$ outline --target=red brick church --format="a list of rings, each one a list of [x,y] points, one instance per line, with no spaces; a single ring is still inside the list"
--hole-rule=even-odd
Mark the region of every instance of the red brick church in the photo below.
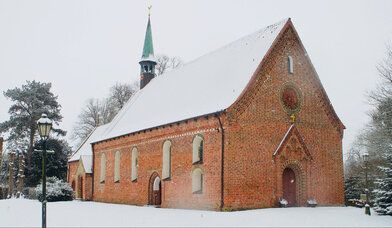
[[[97,127],[69,160],[69,182],[76,191],[76,198],[105,202],[138,205],[157,205],[168,208],[187,208],[217,210],[234,210],[275,207],[286,200],[289,206],[306,206],[308,200],[315,200],[319,206],[344,205],[342,142],[344,126],[335,112],[304,47],[290,19],[271,25],[156,78],[151,26],[149,18],[142,57],[140,62],[141,68],[140,90],[131,98],[110,124]]]

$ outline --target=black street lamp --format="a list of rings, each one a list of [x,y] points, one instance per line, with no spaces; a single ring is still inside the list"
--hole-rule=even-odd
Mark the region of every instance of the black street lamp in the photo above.
[[[46,228],[46,177],[46,165],[47,155],[46,146],[46,142],[49,137],[50,131],[52,126],[52,122],[49,118],[48,119],[46,114],[42,114],[41,118],[37,121],[38,127],[38,131],[41,137],[42,143],[43,141],[42,162],[42,228]]]
[[[369,155],[368,153],[364,153],[363,155],[363,159],[365,163],[365,184],[366,190],[365,188],[366,197],[365,214],[370,216],[371,215],[369,201],[369,196],[368,191],[369,193],[368,186],[368,167]]]

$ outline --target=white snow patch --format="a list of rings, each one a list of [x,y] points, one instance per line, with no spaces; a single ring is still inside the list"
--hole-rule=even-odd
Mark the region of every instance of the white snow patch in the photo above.
[[[108,124],[97,127],[90,134],[82,143],[76,151],[71,157],[68,161],[69,162],[77,161],[82,157],[83,164],[85,169],[86,173],[92,173],[92,148],[91,143],[97,139],[102,133],[108,125]]]
[[[85,172],[87,173],[91,173],[93,172],[92,167],[92,155],[81,155],[80,157],[83,163],[84,169],[85,167]]]
[[[200,227],[204,226],[213,227],[223,226],[228,227],[285,227],[289,226],[302,227],[392,227],[392,216],[379,216],[372,211],[372,216],[366,216],[363,209],[348,207],[321,207],[311,208],[307,207],[291,208],[280,208],[262,209],[233,212],[219,212],[194,210],[166,209],[94,202],[70,201],[64,202],[49,202],[47,205],[47,223],[48,227],[136,227],[144,226],[175,227]],[[18,199],[11,199],[7,200],[0,200],[0,227],[41,227],[41,203],[36,200]]]
[[[273,154],[275,156],[279,150],[283,143],[286,139],[288,135],[292,128],[293,128],[294,124],[292,124],[285,134],[283,138],[279,144],[277,148]]]
[[[284,199],[280,199],[280,201],[279,201],[281,205],[288,205],[288,201]]]
[[[288,21],[288,18],[282,21],[262,29],[256,32],[182,66],[153,79],[148,85],[134,95],[126,104],[96,141],[99,141],[175,122],[224,110],[234,103],[243,91],[280,32]]]

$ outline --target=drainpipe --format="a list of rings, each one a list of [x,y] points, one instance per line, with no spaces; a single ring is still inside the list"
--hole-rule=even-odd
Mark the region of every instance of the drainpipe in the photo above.
[[[95,153],[93,149],[93,144],[91,145],[92,157],[93,155],[92,160],[92,192],[91,199],[93,202],[94,190],[94,181],[95,171],[94,173],[95,169],[94,171],[95,157]]]
[[[221,130],[221,143],[222,141],[221,148],[221,197],[220,208],[219,206],[220,211],[222,211],[224,204],[224,128],[223,128],[221,120],[219,116],[221,112],[220,113],[216,113],[215,116],[218,119]]]

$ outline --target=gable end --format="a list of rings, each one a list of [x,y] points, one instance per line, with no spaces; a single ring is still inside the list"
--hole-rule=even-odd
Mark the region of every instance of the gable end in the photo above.
[[[305,142],[303,138],[299,132],[295,124],[292,124],[286,133],[282,140],[273,154],[274,157],[282,151],[285,147],[294,134],[299,141],[306,154],[313,160],[312,155],[307,147]]]
[[[317,90],[320,99],[323,103],[322,107],[323,109],[341,137],[343,137],[343,130],[345,127],[337,115],[323,87],[319,77],[293,25],[290,19],[289,19],[275,40],[267,53],[264,57],[262,61],[257,68],[251,79],[247,85],[244,90],[238,98],[228,109],[228,111],[233,110],[237,115],[241,115],[250,104],[252,103],[256,96],[256,91],[258,91],[271,76],[264,73],[267,72],[269,67],[275,63],[269,61],[275,61],[277,53],[277,49],[282,45],[284,41],[283,37],[293,35],[296,41],[305,54],[305,58],[308,62],[312,70],[311,74],[315,79],[316,90]]]

